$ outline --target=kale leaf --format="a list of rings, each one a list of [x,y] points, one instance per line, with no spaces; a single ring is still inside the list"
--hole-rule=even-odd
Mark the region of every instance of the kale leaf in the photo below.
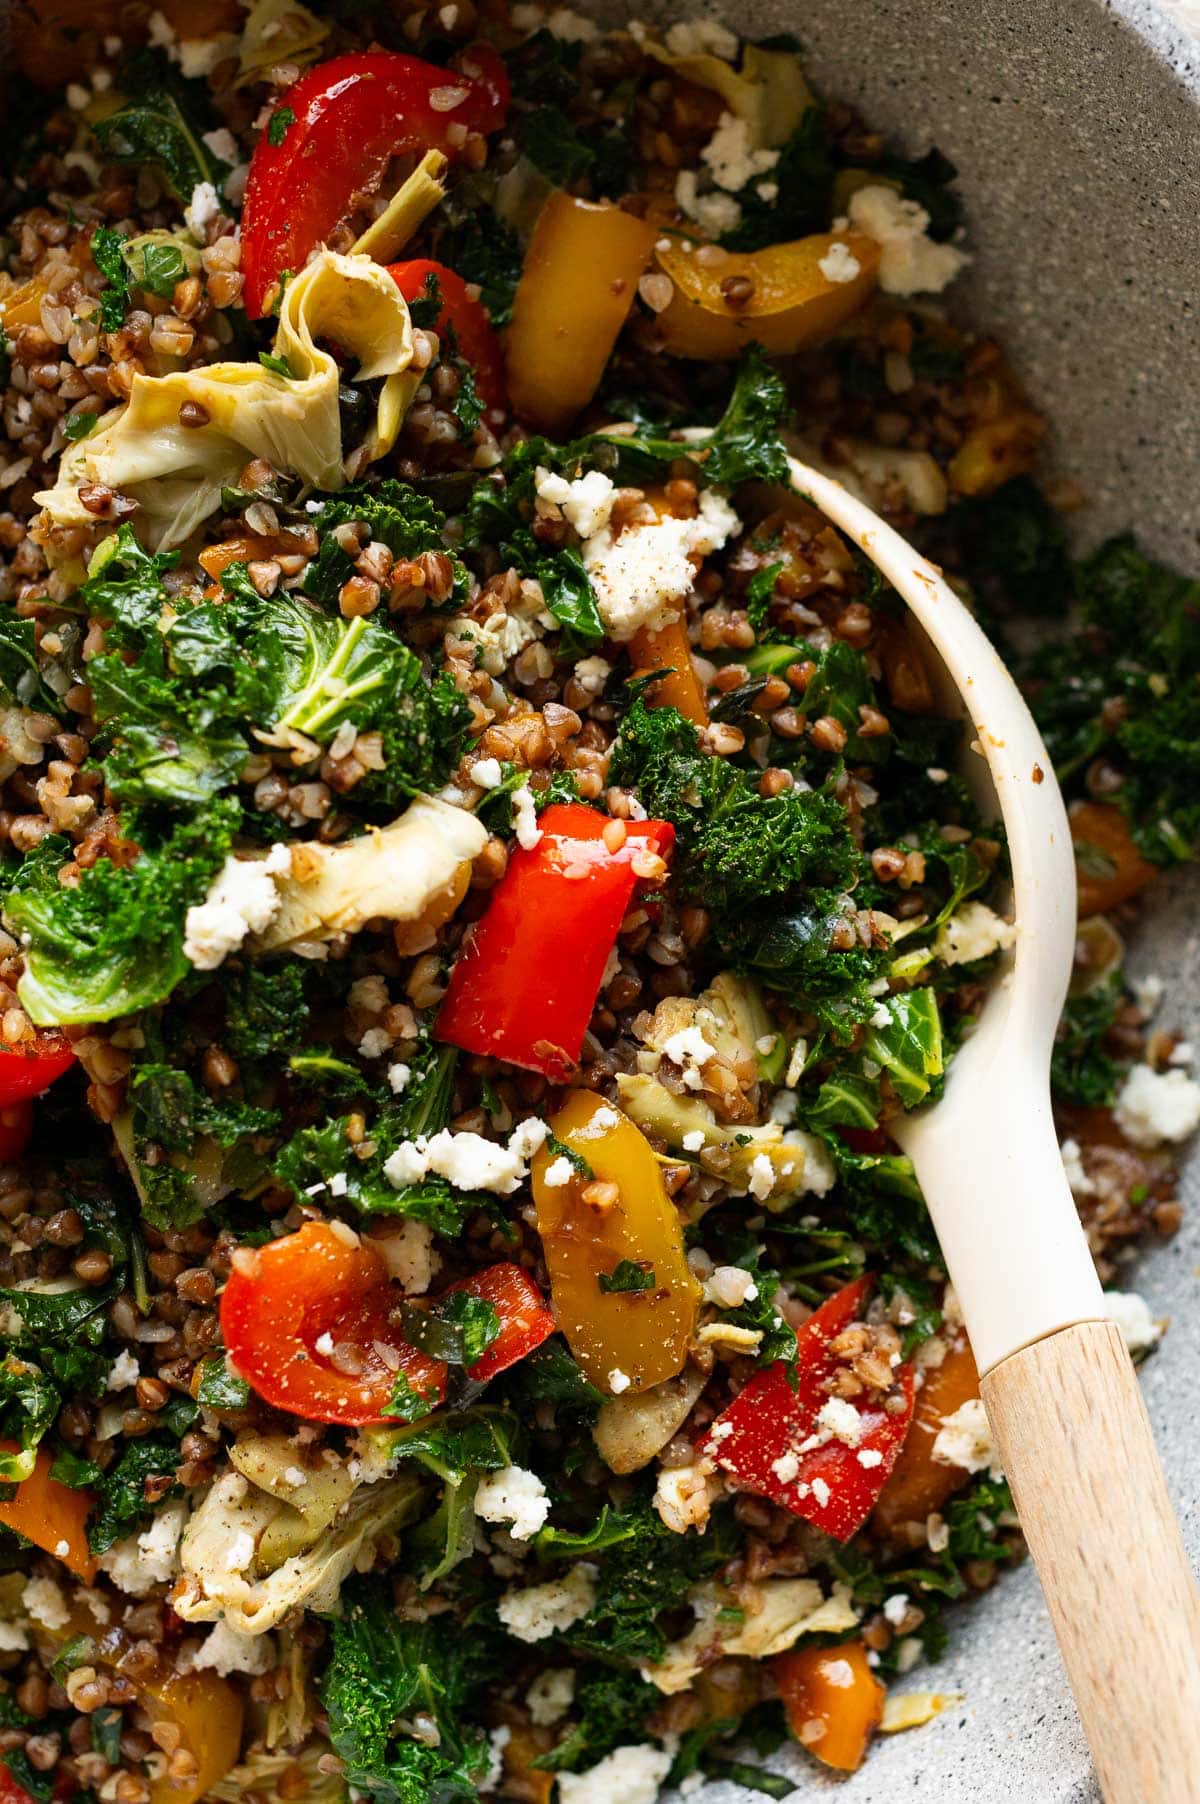
[[[729,1559],[736,1548],[736,1526],[730,1511],[718,1507],[703,1540],[698,1545],[666,1528],[646,1497],[639,1496],[616,1522],[623,1534],[596,1554],[596,1601],[586,1617],[566,1633],[568,1645],[611,1662],[635,1664],[652,1663],[661,1658],[667,1640],[657,1621],[665,1611],[678,1607],[697,1580]]]
[[[780,150],[779,159],[767,178],[755,176],[736,195],[741,214],[739,224],[721,238],[723,247],[746,253],[829,229],[832,213],[833,155],[823,113],[816,105],[807,108],[796,131]],[[765,199],[758,189],[764,185],[775,190],[773,197]]]
[[[204,133],[221,122],[212,113],[206,83],[184,79],[160,52],[146,48],[123,60],[120,85],[127,98],[125,104],[99,122],[92,128],[105,159],[123,166],[151,166],[159,171],[181,203],[188,204],[197,185],[208,182],[220,193],[231,168],[205,142]]]
[[[92,236],[90,247],[94,263],[106,280],[106,286],[100,295],[100,321],[102,329],[107,332],[117,332],[123,324],[130,298],[130,277],[123,255],[124,237],[111,227],[99,227]]]
[[[1117,971],[1081,995],[1068,996],[1056,1033],[1051,1066],[1052,1088],[1056,1102],[1093,1107],[1106,1107],[1112,1104],[1125,1067],[1105,1048],[1105,1037],[1114,1024],[1125,997],[1124,985]]]
[[[573,1771],[594,1766],[622,1743],[646,1741],[645,1724],[661,1704],[662,1696],[657,1687],[634,1671],[593,1666],[586,1669],[587,1675],[578,1683],[571,1711],[571,1724],[553,1749],[531,1762],[538,1770]]]
[[[127,1443],[116,1463],[104,1473],[96,1489],[96,1509],[87,1531],[91,1551],[100,1554],[138,1528],[155,1507],[146,1498],[146,1480],[174,1475],[180,1462],[179,1441],[195,1419],[198,1410],[190,1398],[178,1397],[157,1415],[155,1432]],[[178,1488],[172,1484],[164,1496],[176,1495]]]
[[[48,688],[41,674],[38,662],[34,623],[31,618],[22,618],[10,607],[0,611],[0,687],[17,702],[57,716],[62,708],[61,699]]]

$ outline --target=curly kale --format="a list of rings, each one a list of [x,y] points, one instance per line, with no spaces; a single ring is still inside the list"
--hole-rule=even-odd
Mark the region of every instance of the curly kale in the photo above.
[[[1086,1106],[1110,1106],[1125,1068],[1104,1045],[1126,995],[1120,974],[1115,972],[1081,996],[1069,996],[1058,1026],[1051,1062],[1052,1088],[1056,1102]]]

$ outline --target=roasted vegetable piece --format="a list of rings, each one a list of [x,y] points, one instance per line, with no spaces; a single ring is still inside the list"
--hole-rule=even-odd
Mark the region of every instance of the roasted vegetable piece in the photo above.
[[[655,226],[607,203],[595,204],[556,190],[545,203],[531,237],[516,293],[506,347],[510,391],[516,413],[540,429],[554,433],[566,427],[593,395],[617,337],[630,310],[657,235]]]
[[[484,306],[455,272],[443,264],[424,258],[387,265],[406,301],[411,303],[430,292],[433,283],[442,303],[433,326],[440,338],[442,359],[458,356],[473,369],[477,393],[487,408],[503,408],[506,401],[503,353]]]
[[[39,1095],[47,1089],[75,1063],[75,1054],[65,1036],[58,1032],[44,1029],[26,1041],[0,1046],[0,1108]]]
[[[874,290],[879,264],[879,247],[862,233],[819,234],[745,254],[705,246],[703,259],[685,239],[673,239],[656,253],[659,268],[674,284],[674,296],[657,321],[667,350],[675,356],[705,360],[735,358],[746,344],[754,341],[773,354],[790,354],[825,338],[856,313]],[[849,280],[833,281],[821,270],[836,245],[844,248],[836,256],[853,260],[858,270]]]
[[[44,1446],[38,1450],[31,1475],[18,1484],[12,1497],[0,1504],[0,1523],[61,1560],[76,1575],[89,1583],[96,1571],[96,1562],[88,1547],[86,1521],[94,1498],[87,1489],[72,1489],[49,1476],[54,1455]],[[0,1451],[11,1454],[19,1451],[15,1442],[0,1442]]]
[[[31,1794],[18,1784],[5,1764],[0,1761],[0,1804],[37,1804]]]
[[[243,1700],[230,1682],[209,1671],[176,1674],[169,1672],[146,1681],[140,1686],[140,1702],[149,1717],[152,1730],[159,1725],[170,1725],[182,1731],[182,1744],[196,1760],[196,1772],[183,1785],[167,1772],[150,1782],[149,1804],[198,1804],[237,1762],[241,1741]]]
[[[834,1401],[826,1384],[839,1363],[830,1346],[865,1310],[873,1280],[864,1275],[828,1299],[797,1331],[797,1376],[794,1390],[782,1360],[756,1373],[710,1429],[703,1448],[740,1488],[763,1495],[841,1541],[848,1540],[866,1520],[899,1454],[913,1417],[914,1375],[911,1363],[897,1367],[889,1412],[879,1394],[866,1391],[849,1402],[859,1421],[847,1435],[817,1421],[822,1407]],[[815,1435],[827,1435],[816,1446],[804,1446]]]
[[[650,688],[647,699],[650,706],[672,706],[699,727],[708,726],[708,711],[704,691],[693,666],[685,619],[682,613],[675,613],[662,628],[652,631],[644,629],[636,634],[629,645],[634,675],[641,676],[653,671],[664,671],[661,679]]]
[[[580,803],[548,806],[538,818],[538,843],[515,849],[482,917],[455,965],[437,1023],[437,1038],[470,1052],[496,1057],[562,1082],[569,1077],[577,1061],[618,929],[640,881],[657,881],[654,859],[663,872],[675,839],[671,825],[657,821],[618,823]]]
[[[469,1378],[476,1383],[485,1382],[525,1357],[555,1332],[555,1320],[542,1295],[528,1275],[519,1265],[507,1262],[488,1267],[448,1287],[446,1294],[465,1292],[491,1304],[499,1318],[500,1331],[481,1359],[467,1369]]]
[[[433,1406],[442,1399],[446,1368],[406,1343],[389,1318],[400,1292],[390,1283],[382,1254],[347,1228],[309,1221],[295,1233],[257,1250],[239,1251],[220,1303],[224,1342],[239,1372],[268,1402],[307,1419],[349,1425],[383,1422],[400,1376]],[[335,1359],[358,1369],[341,1370]]]
[[[699,1293],[686,1262],[680,1218],[664,1187],[658,1163],[648,1142],[630,1120],[590,1091],[574,1090],[551,1122],[552,1133],[594,1176],[572,1167],[570,1157],[543,1147],[533,1163],[533,1190],[558,1324],[587,1378],[602,1390],[619,1394],[641,1392],[675,1377],[682,1369],[694,1327]],[[601,1288],[601,1275],[610,1280],[621,1266],[652,1274],[653,1283],[643,1288]]]
[[[963,1469],[932,1459],[932,1447],[943,1422],[964,1403],[979,1396],[979,1380],[973,1354],[964,1334],[949,1347],[940,1366],[924,1368],[924,1384],[917,1393],[911,1429],[871,1515],[874,1529],[891,1539],[904,1523],[916,1522],[923,1528],[929,1513],[940,1510],[949,1497],[966,1481]]]
[[[504,121],[510,90],[501,57],[487,45],[474,45],[462,54],[460,70],[447,70],[408,55],[387,51],[352,52],[317,65],[281,96],[279,109],[295,115],[282,134],[268,123],[251,159],[243,217],[244,300],[248,315],[259,318],[267,310],[268,294],[285,271],[297,272],[350,207],[351,195],[379,175],[389,157],[409,149],[436,149],[452,159],[461,152],[466,133],[492,131]]]
[[[1125,816],[1116,805],[1082,800],[1073,804],[1069,811],[1071,835],[1075,846],[1078,892],[1078,912],[1081,919],[1107,911],[1140,891],[1156,875],[1156,867],[1141,857],[1134,842]]]
[[[857,1639],[829,1648],[806,1647],[778,1655],[771,1663],[771,1671],[781,1695],[792,1735],[824,1764],[843,1772],[858,1769],[883,1713],[885,1688],[870,1669],[864,1643]]]

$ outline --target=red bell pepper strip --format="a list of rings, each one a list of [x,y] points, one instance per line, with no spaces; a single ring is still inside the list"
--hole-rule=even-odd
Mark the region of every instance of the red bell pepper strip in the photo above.
[[[500,345],[481,300],[468,294],[465,281],[445,265],[426,258],[390,264],[388,268],[406,301],[412,302],[428,292],[429,279],[434,278],[442,303],[434,328],[442,339],[443,356],[456,353],[474,370],[477,392],[487,408],[504,408],[507,404],[503,357]],[[452,333],[454,341],[453,351],[446,342]]]
[[[37,1804],[33,1798],[12,1776],[6,1764],[0,1760],[0,1804]]]
[[[297,1231],[236,1262],[221,1299],[223,1341],[237,1370],[267,1402],[307,1419],[353,1426],[394,1424],[387,1410],[399,1375],[434,1407],[444,1399],[448,1367],[409,1344],[394,1320],[402,1295],[389,1278],[384,1257],[369,1240],[349,1238],[351,1231],[326,1223],[308,1222]],[[449,1287],[491,1302],[501,1322],[499,1335],[466,1376],[483,1383],[523,1358],[555,1330],[555,1321],[536,1286],[516,1264],[504,1263],[486,1268]]]
[[[864,1275],[828,1299],[798,1331],[798,1383],[792,1391],[784,1362],[777,1362],[754,1375],[732,1403],[711,1425],[702,1448],[741,1488],[766,1497],[839,1540],[848,1540],[866,1521],[895,1462],[912,1422],[915,1376],[910,1362],[896,1368],[892,1414],[876,1392],[849,1399],[860,1420],[856,1441],[821,1437],[816,1416],[830,1397],[827,1382],[839,1364],[829,1344],[863,1314],[873,1280]]]
[[[37,1096],[47,1089],[75,1063],[75,1054],[66,1037],[54,1029],[40,1030],[32,1039],[14,1044],[0,1044],[0,1107]]]
[[[484,1269],[448,1287],[447,1293],[463,1291],[489,1302],[496,1310],[500,1323],[500,1332],[479,1361],[467,1369],[467,1377],[478,1383],[485,1382],[525,1357],[556,1331],[556,1322],[542,1295],[524,1270],[514,1263],[501,1263]]]
[[[542,837],[534,847],[514,849],[505,872],[453,969],[436,1028],[437,1037],[460,1048],[542,1073],[553,1081],[564,1082],[576,1066],[612,947],[640,880],[636,864],[650,853],[668,860],[674,844],[674,827],[662,821],[626,822],[624,841],[613,850],[603,836],[614,823],[605,815],[580,803],[551,805],[537,818]]]
[[[349,208],[352,195],[380,175],[389,157],[406,151],[436,149],[453,159],[461,151],[464,132],[492,132],[505,118],[511,91],[501,57],[490,45],[476,43],[463,52],[458,70],[441,68],[410,55],[387,51],[350,52],[315,66],[284,93],[251,158],[243,212],[242,259],[245,310],[253,319],[267,312],[269,292],[285,270],[299,271]],[[294,117],[281,132],[276,123],[289,111]]]
[[[33,1104],[27,1100],[0,1107],[0,1164],[13,1163],[26,1149],[32,1136],[33,1122]]]

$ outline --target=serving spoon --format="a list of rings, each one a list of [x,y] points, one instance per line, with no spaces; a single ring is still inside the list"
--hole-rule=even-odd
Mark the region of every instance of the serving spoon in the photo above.
[[[1052,1118],[1049,1081],[1051,1047],[1072,969],[1076,932],[1075,863],[1066,812],[1048,755],[1024,700],[995,649],[937,569],[836,479],[790,458],[791,484],[863,551],[907,604],[927,645],[947,710],[966,714],[976,731],[963,773],[984,813],[1004,820],[1018,935],[993,980],[978,1026],[955,1055],[941,1099],[888,1125],[915,1167],[962,1310],[980,1374],[982,1398],[1038,1574],[1103,1794],[1110,1804],[1195,1804],[1200,1794],[1200,1600],[1176,1522],[1134,1369],[1117,1326],[1106,1318],[1100,1285],[1067,1181]]]

